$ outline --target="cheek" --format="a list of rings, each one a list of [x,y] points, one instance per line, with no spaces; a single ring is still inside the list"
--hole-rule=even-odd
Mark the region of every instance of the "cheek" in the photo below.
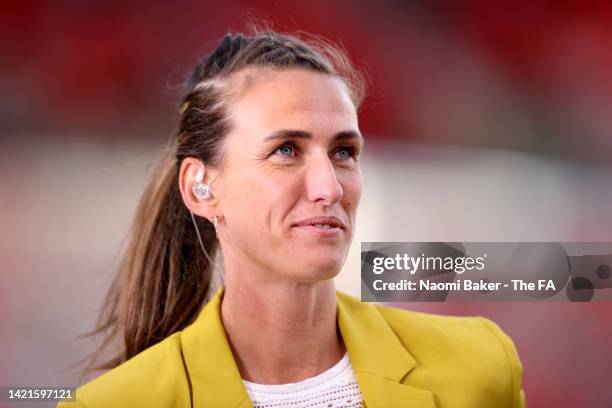
[[[275,174],[253,170],[235,176],[225,180],[223,203],[223,211],[226,216],[242,223],[250,223],[252,229],[258,229],[282,221],[284,216],[290,209],[299,193],[299,183],[289,174]]]
[[[262,187],[257,179],[253,179],[248,176],[243,177],[235,177],[227,183],[222,207],[223,211],[227,218],[231,218],[245,222],[245,220],[252,220],[261,214],[262,207],[264,206],[266,197],[266,191]]]
[[[343,190],[343,200],[346,210],[354,212],[358,205],[360,201],[362,192],[362,179],[360,173],[350,173],[343,176],[341,183]]]

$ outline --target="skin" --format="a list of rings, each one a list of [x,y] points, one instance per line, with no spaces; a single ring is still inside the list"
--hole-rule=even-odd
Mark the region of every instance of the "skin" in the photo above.
[[[343,82],[330,76],[298,69],[262,71],[229,103],[232,128],[224,144],[224,160],[221,168],[207,168],[205,179],[211,186],[215,198],[207,200],[198,199],[190,192],[200,162],[193,158],[184,159],[180,173],[180,185],[185,203],[191,211],[210,220],[218,216],[218,233],[224,259],[226,289],[222,300],[221,315],[236,362],[243,379],[262,384],[279,384],[299,381],[321,373],[338,362],[345,350],[336,321],[336,302],[333,278],[341,269],[353,236],[356,210],[361,196],[362,182],[358,158],[362,147],[356,111]],[[299,221],[319,215],[335,216],[344,223],[344,229],[330,236],[294,225]],[[307,138],[290,134],[268,140],[269,136],[282,130],[295,130],[309,134]]]

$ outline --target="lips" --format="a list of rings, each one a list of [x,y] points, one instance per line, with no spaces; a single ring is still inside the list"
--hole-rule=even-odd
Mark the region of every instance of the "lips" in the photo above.
[[[326,229],[337,228],[344,230],[346,228],[344,223],[338,218],[333,216],[315,216],[301,221],[293,225],[296,226],[313,226]]]

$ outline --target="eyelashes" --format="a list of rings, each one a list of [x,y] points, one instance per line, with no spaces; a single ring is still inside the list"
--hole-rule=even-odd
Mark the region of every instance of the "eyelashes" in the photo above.
[[[299,148],[294,143],[290,142],[284,142],[275,148],[269,155],[276,155],[284,158],[288,158],[297,157],[299,152]],[[349,145],[343,145],[336,148],[333,153],[335,157],[335,155],[339,155],[339,160],[344,161],[351,159],[357,159],[357,150],[355,146]]]

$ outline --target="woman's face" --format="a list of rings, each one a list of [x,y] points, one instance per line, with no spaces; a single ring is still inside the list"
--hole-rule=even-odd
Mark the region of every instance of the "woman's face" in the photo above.
[[[223,166],[214,187],[218,200],[218,213],[224,218],[219,233],[226,266],[259,274],[256,279],[314,281],[331,278],[339,272],[344,262],[354,231],[356,209],[360,199],[362,184],[359,162],[362,140],[359,130],[356,110],[342,82],[328,75],[295,69],[259,72],[248,88],[230,103],[232,129],[225,143]]]

